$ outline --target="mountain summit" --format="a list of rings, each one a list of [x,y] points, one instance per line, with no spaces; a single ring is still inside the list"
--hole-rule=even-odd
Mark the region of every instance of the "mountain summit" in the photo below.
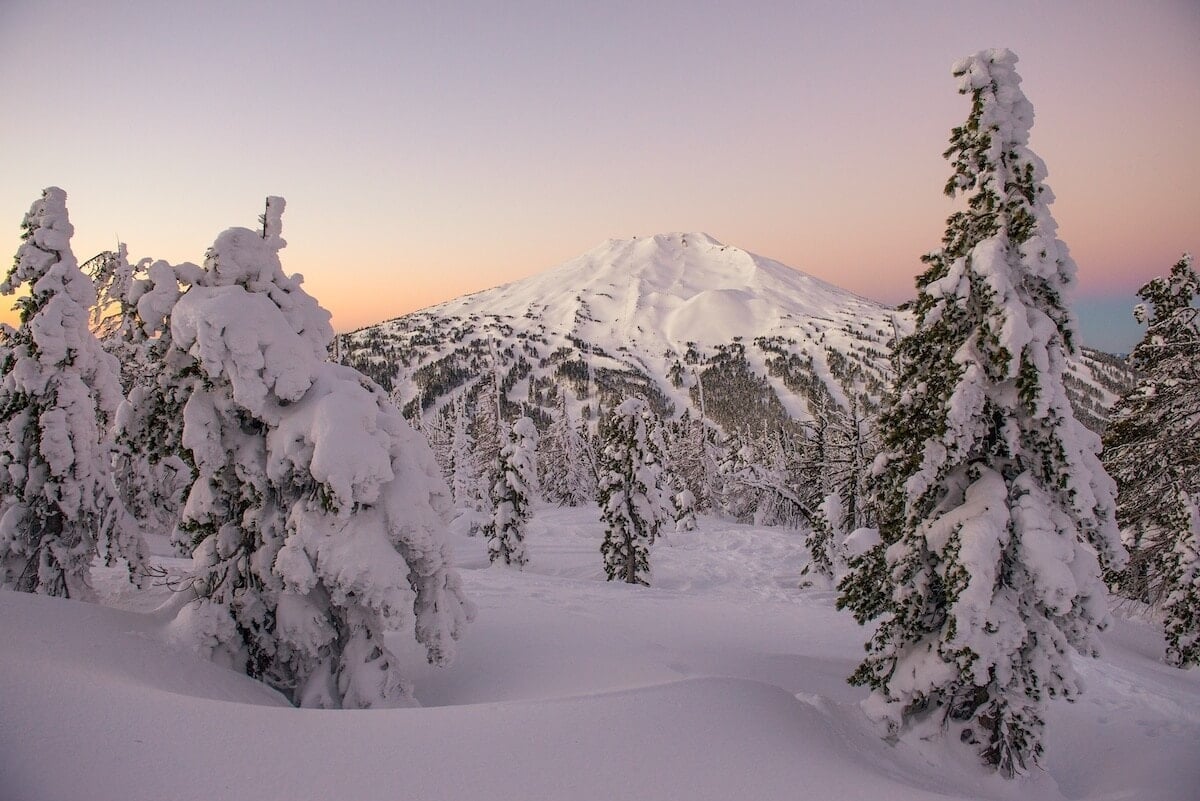
[[[473,401],[481,390],[497,381],[503,388],[506,415],[542,416],[557,403],[562,386],[572,415],[590,417],[634,394],[645,395],[661,414],[679,414],[687,410],[727,429],[813,419],[832,404],[847,409],[853,400],[867,412],[881,399],[889,372],[889,342],[912,324],[907,314],[866,299],[777,262],[725,244],[704,233],[669,233],[608,241],[552,269],[512,283],[465,296],[339,337],[341,358],[381,382],[410,415],[435,413],[460,394]],[[1077,366],[1079,395],[1099,417],[1116,396],[1098,375],[1110,369],[1091,360]]]
[[[847,321],[882,321],[887,327],[888,309],[769,259],[724,244],[704,233],[669,233],[646,237],[608,240],[584,254],[538,275],[424,310],[439,315],[478,314],[523,317],[531,313],[549,328],[610,344],[635,342],[673,347],[692,342],[708,346],[727,343],[736,338],[752,339],[804,318],[843,318]]]

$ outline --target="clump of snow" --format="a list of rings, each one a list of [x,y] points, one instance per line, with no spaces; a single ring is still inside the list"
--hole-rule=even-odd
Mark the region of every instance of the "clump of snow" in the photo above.
[[[871,527],[864,527],[853,530],[843,542],[843,550],[847,559],[863,555],[880,544],[881,540],[879,529]]]

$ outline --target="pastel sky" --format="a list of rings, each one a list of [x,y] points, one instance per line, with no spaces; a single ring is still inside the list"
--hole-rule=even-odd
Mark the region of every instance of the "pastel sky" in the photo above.
[[[1128,314],[1137,288],[1200,243],[1200,2],[1046,2],[662,1],[344,2],[0,1],[0,219],[8,218],[7,251],[16,252],[22,215],[47,184],[66,188],[80,260],[125,240],[132,256],[199,261],[218,232],[233,225],[255,226],[265,194],[287,197],[284,262],[347,330],[545,270],[611,237],[698,230],[884,302],[911,297],[920,254],[937,247],[953,202],[941,194],[949,169],[941,157],[950,131],[969,111],[949,72],[955,59],[986,47],[1012,48],[1037,116],[1030,145],[1047,162],[1060,232],[1080,267],[1078,298],[1086,342],[1125,351],[1139,336]]]

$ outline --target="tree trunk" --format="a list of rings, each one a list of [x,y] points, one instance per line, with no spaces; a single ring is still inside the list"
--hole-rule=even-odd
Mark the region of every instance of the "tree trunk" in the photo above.
[[[625,582],[632,584],[637,584],[636,569],[636,560],[633,537],[629,533],[625,533],[625,545],[626,549],[625,560]]]

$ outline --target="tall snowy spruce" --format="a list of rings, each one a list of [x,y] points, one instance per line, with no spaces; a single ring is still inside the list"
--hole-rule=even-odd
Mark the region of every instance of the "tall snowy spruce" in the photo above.
[[[493,511],[491,520],[486,523],[482,531],[487,540],[489,560],[493,563],[499,562],[523,568],[528,558],[525,543],[526,528],[537,483],[536,451],[537,447],[537,431],[532,419],[521,416],[504,434],[504,443],[501,448],[492,493]]]
[[[1131,362],[1142,376],[1137,386],[1116,405],[1104,437],[1104,464],[1119,486],[1117,514],[1131,561],[1118,579],[1120,593],[1165,610],[1166,662],[1183,668],[1200,665],[1200,378],[1200,311],[1193,304],[1200,295],[1200,280],[1192,266],[1192,256],[1185,254],[1165,278],[1156,278],[1138,290],[1142,302],[1135,310],[1135,317],[1148,328],[1131,355]]]
[[[110,447],[107,432],[121,398],[117,361],[103,350],[87,323],[97,295],[93,283],[81,272],[69,244],[74,231],[68,217],[65,191],[51,186],[24,218],[22,242],[0,292],[9,296],[24,287],[30,292],[16,300],[21,325],[6,335],[0,375],[0,585],[24,591],[75,597],[89,595],[88,569],[101,544],[128,560],[132,578],[145,556],[141,539],[113,535],[123,518],[109,469]]]
[[[675,512],[670,498],[671,492],[663,464],[663,444],[659,422],[649,405],[643,398],[630,398],[611,411],[603,430],[603,439],[598,461],[598,492],[602,519],[607,530],[601,548],[608,580],[619,579],[649,586],[649,550],[664,527],[674,526]]]
[[[476,501],[474,492],[479,483],[476,473],[477,466],[474,456],[474,444],[470,434],[465,392],[458,395],[452,403],[449,441],[448,478],[453,502],[459,508],[473,507]]]
[[[170,313],[171,347],[195,359],[195,380],[183,409],[183,444],[191,453],[198,475],[182,514],[193,537],[195,588],[201,600],[183,609],[178,625],[212,649],[212,655],[279,689],[300,707],[367,707],[411,703],[412,689],[384,640],[385,630],[408,629],[425,648],[430,662],[445,663],[471,611],[440,534],[448,493],[429,448],[377,385],[354,370],[325,360],[332,335],[328,313],[280,268],[282,198],[271,198],[262,233],[235,227],[219,235],[195,284],[178,299]]]
[[[946,194],[968,193],[966,209],[949,217],[942,249],[923,257],[929,268],[917,279],[916,329],[896,346],[896,380],[879,423],[882,452],[874,464],[875,499],[882,543],[852,565],[838,604],[852,609],[860,622],[879,616],[879,626],[851,682],[873,690],[863,709],[892,736],[946,736],[972,745],[986,763],[1007,777],[1024,771],[1041,756],[1044,710],[1050,697],[1074,698],[1081,688],[1068,651],[1095,655],[1095,632],[1104,627],[1109,613],[1100,567],[1118,567],[1124,559],[1114,519],[1114,486],[1098,460],[1099,440],[1075,420],[1062,383],[1067,359],[1075,347],[1075,323],[1065,301],[1076,271],[1065,245],[1057,239],[1043,162],[1026,146],[1034,112],[1019,87],[1015,55],[1004,49],[980,52],[954,65],[960,91],[973,99],[968,121],[953,130],[946,156],[955,167]]]

